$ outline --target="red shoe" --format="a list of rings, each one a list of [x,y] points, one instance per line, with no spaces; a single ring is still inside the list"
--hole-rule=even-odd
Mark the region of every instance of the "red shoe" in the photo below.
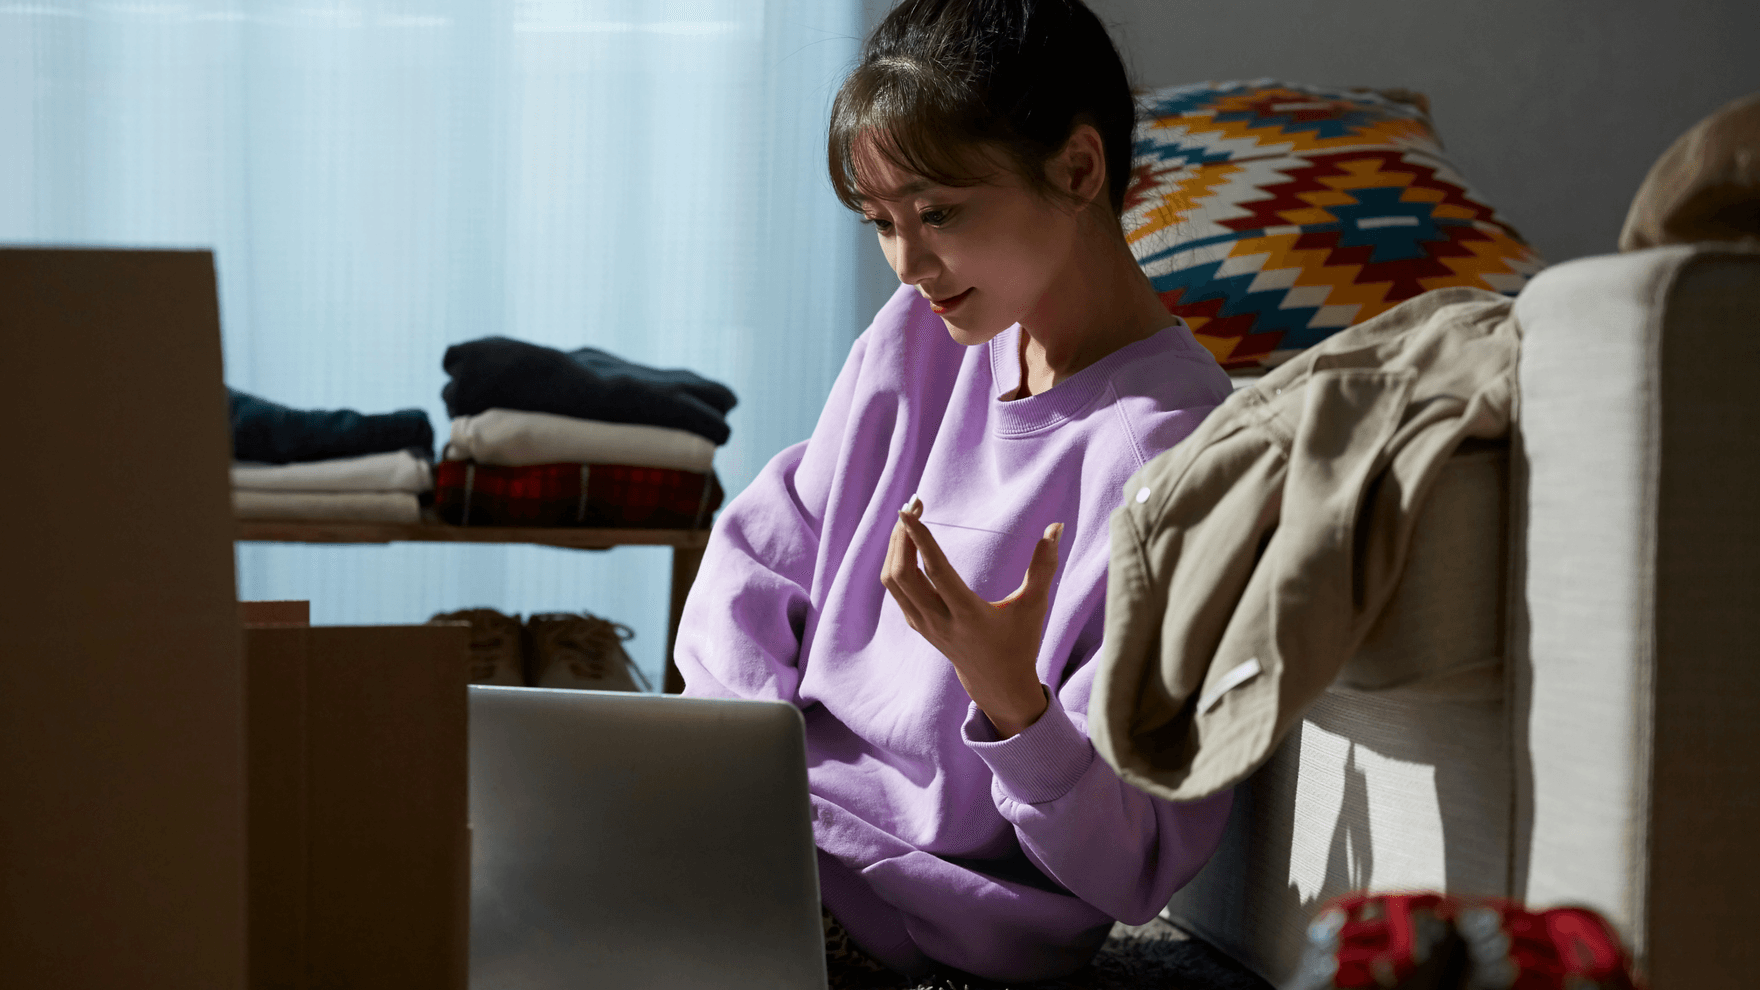
[[[1635,990],[1630,964],[1617,933],[1601,915],[1587,908],[1563,907],[1535,913],[1513,902],[1490,900],[1461,905],[1454,923],[1464,940],[1470,963],[1464,990]]]
[[[1372,988],[1399,988],[1403,990],[1454,990],[1462,985],[1466,959],[1465,945],[1453,926],[1454,902],[1435,893],[1411,894],[1352,894],[1333,900],[1310,924],[1302,961],[1284,990],[1368,990]]]
[[[1628,958],[1614,928],[1598,914],[1586,908],[1564,907],[1537,913],[1511,901],[1454,899],[1431,893],[1408,894],[1352,894],[1333,900],[1318,914],[1308,929],[1308,941],[1295,974],[1283,987],[1290,990],[1637,990]]]

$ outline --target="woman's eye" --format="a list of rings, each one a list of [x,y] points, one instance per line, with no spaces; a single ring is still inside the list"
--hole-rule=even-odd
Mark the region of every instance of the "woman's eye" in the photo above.
[[[890,231],[892,227],[891,221],[881,218],[869,216],[864,216],[862,223],[874,226],[879,232],[884,233]]]
[[[939,226],[945,223],[949,218],[949,212],[945,210],[936,209],[926,211],[920,214],[919,218],[922,223],[928,226]]]

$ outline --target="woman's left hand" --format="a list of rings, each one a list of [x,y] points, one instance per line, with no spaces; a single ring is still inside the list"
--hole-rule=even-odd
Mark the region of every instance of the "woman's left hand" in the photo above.
[[[921,498],[912,497],[892,533],[880,580],[900,607],[909,625],[952,662],[960,682],[1003,739],[1014,735],[1033,724],[1049,706],[1035,667],[1050,598],[1050,587],[1058,562],[1058,544],[1064,524],[1052,523],[1038,542],[1020,587],[1001,601],[989,602],[972,591],[953,568],[922,521]]]

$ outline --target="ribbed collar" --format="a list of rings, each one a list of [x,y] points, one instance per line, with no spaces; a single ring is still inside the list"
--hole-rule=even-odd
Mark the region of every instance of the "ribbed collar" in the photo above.
[[[989,364],[992,382],[988,392],[993,432],[1000,436],[1018,436],[1052,428],[1084,411],[1104,395],[1114,374],[1127,365],[1177,349],[1181,338],[1180,324],[1165,328],[1150,337],[1119,349],[1044,392],[1018,400],[1002,401],[999,397],[1006,385],[1011,389],[1019,384],[1020,365],[1018,356],[1021,328],[1018,322],[989,341]]]

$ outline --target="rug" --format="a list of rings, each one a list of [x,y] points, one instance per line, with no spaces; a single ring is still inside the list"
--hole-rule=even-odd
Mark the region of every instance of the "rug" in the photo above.
[[[1270,984],[1216,949],[1160,918],[1142,926],[1115,925],[1112,934],[1090,965],[1065,978],[1035,982],[996,982],[945,968],[917,981],[864,983],[854,974],[833,973],[831,987],[861,988],[865,990],[1145,990],[1273,990]]]

